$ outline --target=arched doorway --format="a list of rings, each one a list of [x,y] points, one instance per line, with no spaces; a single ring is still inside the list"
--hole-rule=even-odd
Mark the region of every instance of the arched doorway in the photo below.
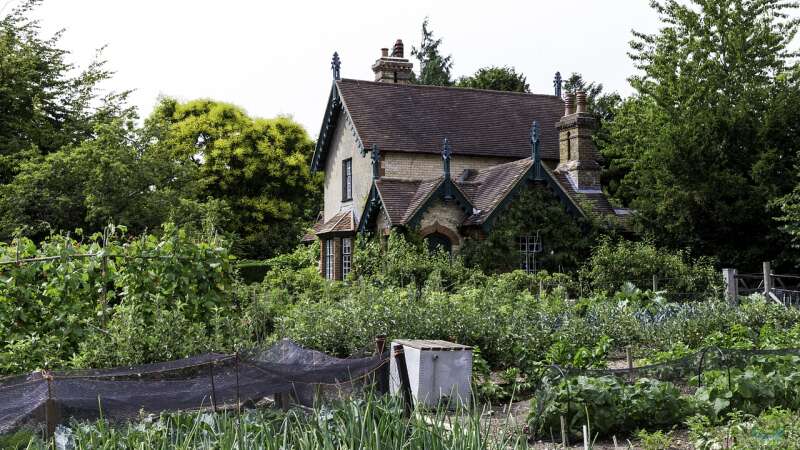
[[[451,254],[452,250],[452,243],[450,239],[445,235],[439,232],[435,232],[425,236],[425,240],[427,244],[429,251],[436,252],[443,249],[446,253]]]

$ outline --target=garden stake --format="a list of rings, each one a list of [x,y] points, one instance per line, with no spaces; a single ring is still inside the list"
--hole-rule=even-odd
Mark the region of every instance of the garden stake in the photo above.
[[[209,373],[211,385],[211,397],[212,407],[215,412],[217,412],[217,406],[215,389],[214,376],[213,368],[214,362],[209,363]]]
[[[237,414],[241,414],[240,390],[239,373],[239,355],[237,350],[235,354],[235,369],[236,391]]]
[[[583,432],[584,450],[589,450],[589,445],[588,430],[586,425],[583,425],[582,428]]]
[[[562,444],[565,448],[569,445],[567,432],[566,429],[566,420],[563,414],[560,418],[561,434],[562,440]]]

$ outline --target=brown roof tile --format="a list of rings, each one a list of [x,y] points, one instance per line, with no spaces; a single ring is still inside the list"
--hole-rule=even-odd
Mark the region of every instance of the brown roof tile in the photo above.
[[[531,167],[533,163],[529,157],[520,160],[498,165],[479,171],[462,182],[457,184],[472,203],[477,212],[466,219],[463,225],[474,225],[483,223],[492,213],[503,200],[520,181]]]
[[[541,130],[542,159],[558,159],[558,135],[555,127],[564,112],[563,101],[557,96],[458,88],[382,83],[344,79],[336,82],[346,108],[366,149],[376,143],[382,151],[440,153],[442,139],[448,137],[455,155],[480,155],[519,158],[530,156],[531,148],[529,138],[532,121],[538,120]]]
[[[321,235],[333,233],[338,233],[355,232],[354,219],[352,211],[342,211],[333,216],[332,218],[323,224],[316,227],[315,225],[315,231],[316,235]]]
[[[376,184],[381,200],[393,226],[406,224],[443,181],[443,176],[431,179],[423,180],[409,180],[390,178],[383,178],[376,180]]]

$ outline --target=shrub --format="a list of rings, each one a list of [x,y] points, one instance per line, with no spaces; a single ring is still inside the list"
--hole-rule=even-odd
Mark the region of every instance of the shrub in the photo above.
[[[684,251],[671,252],[657,248],[652,243],[620,240],[615,243],[607,238],[594,248],[587,264],[582,270],[582,277],[591,283],[592,288],[596,291],[611,293],[621,290],[627,281],[641,288],[651,288],[653,275],[657,277],[659,288],[670,293],[691,294],[690,299],[702,298],[721,291],[720,279],[710,259],[704,257],[692,261]]]

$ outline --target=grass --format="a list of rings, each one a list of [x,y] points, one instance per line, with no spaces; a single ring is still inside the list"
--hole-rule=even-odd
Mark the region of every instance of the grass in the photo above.
[[[323,449],[506,449],[527,448],[524,437],[509,430],[489,429],[488,424],[480,422],[480,411],[466,410],[450,412],[443,409],[428,411],[415,410],[405,419],[402,405],[397,399],[369,397],[365,399],[350,400],[328,407],[322,407],[309,412],[294,410],[284,413],[269,409],[251,410],[238,415],[234,412],[211,413],[204,412],[164,414],[113,426],[103,420],[92,422],[75,422],[59,430],[56,438],[74,450],[94,449],[218,449],[222,450]],[[51,448],[37,436],[19,448],[34,450]]]

